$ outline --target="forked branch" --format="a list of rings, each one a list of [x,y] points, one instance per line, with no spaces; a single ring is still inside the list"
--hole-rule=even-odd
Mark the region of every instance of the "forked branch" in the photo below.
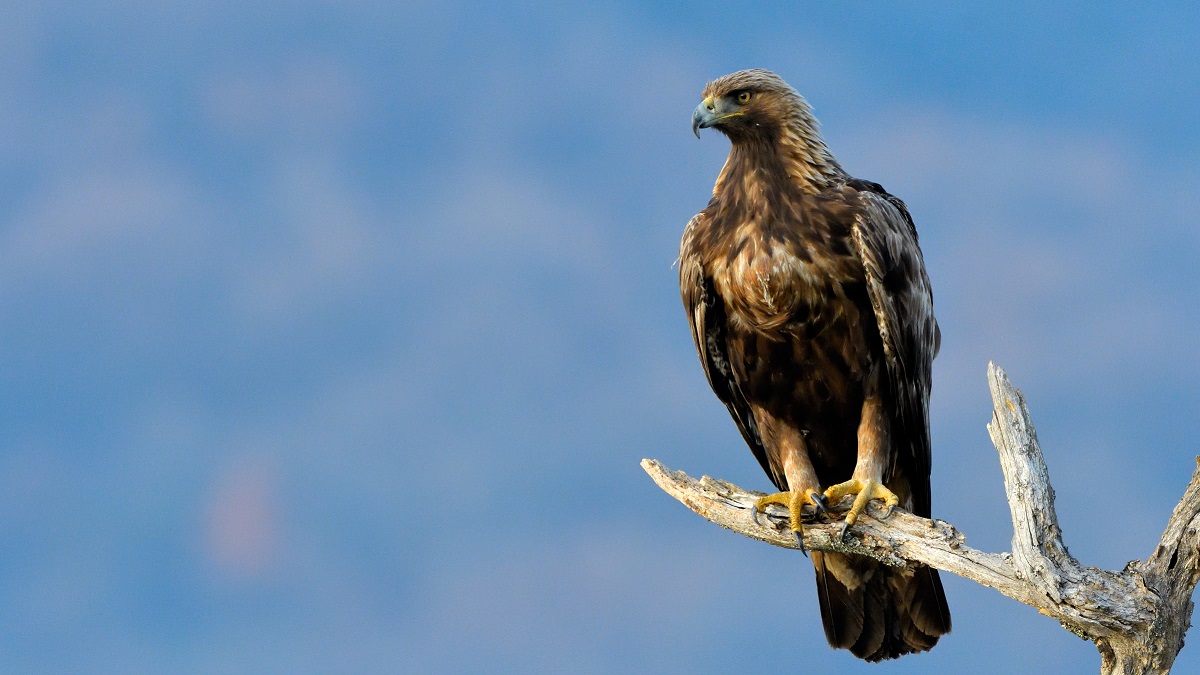
[[[1176,506],[1158,546],[1146,561],[1133,561],[1118,573],[1083,566],[1066,551],[1054,507],[1054,495],[1024,398],[999,368],[990,363],[988,374],[995,412],[987,428],[999,454],[1014,528],[1012,553],[985,553],[965,545],[965,537],[947,522],[917,517],[898,510],[884,522],[875,517],[859,519],[844,543],[837,538],[841,523],[814,523],[804,528],[804,544],[809,549],[867,555],[891,566],[926,565],[981,583],[1058,620],[1066,629],[1097,644],[1102,657],[1102,674],[1168,673],[1191,621],[1191,595],[1200,577],[1200,460],[1181,501]],[[704,518],[743,535],[786,548],[798,548],[782,508],[772,506],[757,520],[751,516],[753,503],[761,495],[706,476],[698,481],[648,458],[641,464],[660,487]],[[870,515],[882,515],[873,503]]]

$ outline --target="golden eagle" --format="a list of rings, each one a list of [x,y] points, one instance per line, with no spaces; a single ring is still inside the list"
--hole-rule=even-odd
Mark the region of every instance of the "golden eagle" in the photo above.
[[[904,203],[875,183],[848,176],[825,146],[808,103],[778,75],[764,70],[745,70],[710,81],[692,118],[693,131],[713,127],[727,135],[732,147],[707,207],[690,221],[683,235],[679,263],[681,293],[699,356],[712,389],[727,407],[748,445],[780,493],[759,499],[756,510],[773,503],[788,507],[793,531],[800,537],[802,506],[821,511],[847,495],[857,495],[841,532],[852,526],[870,499],[876,498],[924,517],[930,517],[930,442],[928,414],[932,362],[939,348],[940,332],[933,313],[931,289],[913,222]],[[828,643],[872,662],[930,649],[952,626],[939,574],[931,568],[895,569],[861,556],[813,552],[821,613]]]

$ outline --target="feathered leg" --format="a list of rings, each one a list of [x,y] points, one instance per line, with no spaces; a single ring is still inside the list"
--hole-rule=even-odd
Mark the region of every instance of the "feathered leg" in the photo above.
[[[850,480],[830,487],[823,493],[829,504],[835,504],[847,495],[856,495],[853,504],[846,516],[840,533],[843,539],[871,499],[882,499],[888,508],[883,517],[887,518],[900,502],[899,497],[883,485],[883,478],[889,464],[890,425],[881,399],[877,394],[867,395],[862,408],[862,415],[857,435],[858,443],[858,452],[855,469]]]
[[[756,501],[753,512],[754,517],[769,504],[780,504],[788,509],[790,526],[802,551],[807,555],[803,542],[801,516],[804,505],[811,505],[819,514],[826,515],[825,503],[815,469],[809,457],[807,444],[802,433],[791,426],[782,424],[765,408],[755,407],[754,412],[760,431],[771,441],[766,445],[773,450],[769,456],[774,481],[778,487],[787,489],[781,492],[765,496]]]

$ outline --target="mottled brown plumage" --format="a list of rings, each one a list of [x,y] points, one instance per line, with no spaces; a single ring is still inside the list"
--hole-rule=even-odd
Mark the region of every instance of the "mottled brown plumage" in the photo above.
[[[930,516],[928,404],[932,364],[940,339],[916,231],[904,203],[877,184],[849,177],[829,152],[805,100],[773,72],[749,69],[709,82],[693,118],[693,129],[716,127],[730,139],[732,148],[707,207],[690,221],[683,236],[679,261],[681,292],[699,355],[713,390],[726,405],[748,445],[772,481],[782,491],[819,493],[846,480],[878,481],[899,498],[899,505],[920,516]],[[821,611],[828,642],[871,662],[929,649],[950,629],[950,617],[938,574],[932,569],[894,570],[867,558],[813,552]]]

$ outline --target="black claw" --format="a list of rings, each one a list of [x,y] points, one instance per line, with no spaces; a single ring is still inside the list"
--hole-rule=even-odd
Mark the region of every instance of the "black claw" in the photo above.
[[[822,494],[812,493],[812,494],[817,496],[814,501],[814,508],[821,517],[827,518],[829,514],[827,509],[828,503],[826,496]]]
[[[881,519],[886,519],[890,517],[895,509],[895,505],[889,505]]]
[[[805,546],[803,542],[802,531],[798,530],[793,530],[793,533],[799,546],[799,549],[804,556],[808,557],[807,551]]]
[[[846,543],[846,539],[850,526],[850,524],[844,521],[839,533],[839,539],[842,543]]]
[[[762,526],[758,519],[759,511],[756,505],[752,507],[751,511],[752,515],[752,520],[755,525]]]

